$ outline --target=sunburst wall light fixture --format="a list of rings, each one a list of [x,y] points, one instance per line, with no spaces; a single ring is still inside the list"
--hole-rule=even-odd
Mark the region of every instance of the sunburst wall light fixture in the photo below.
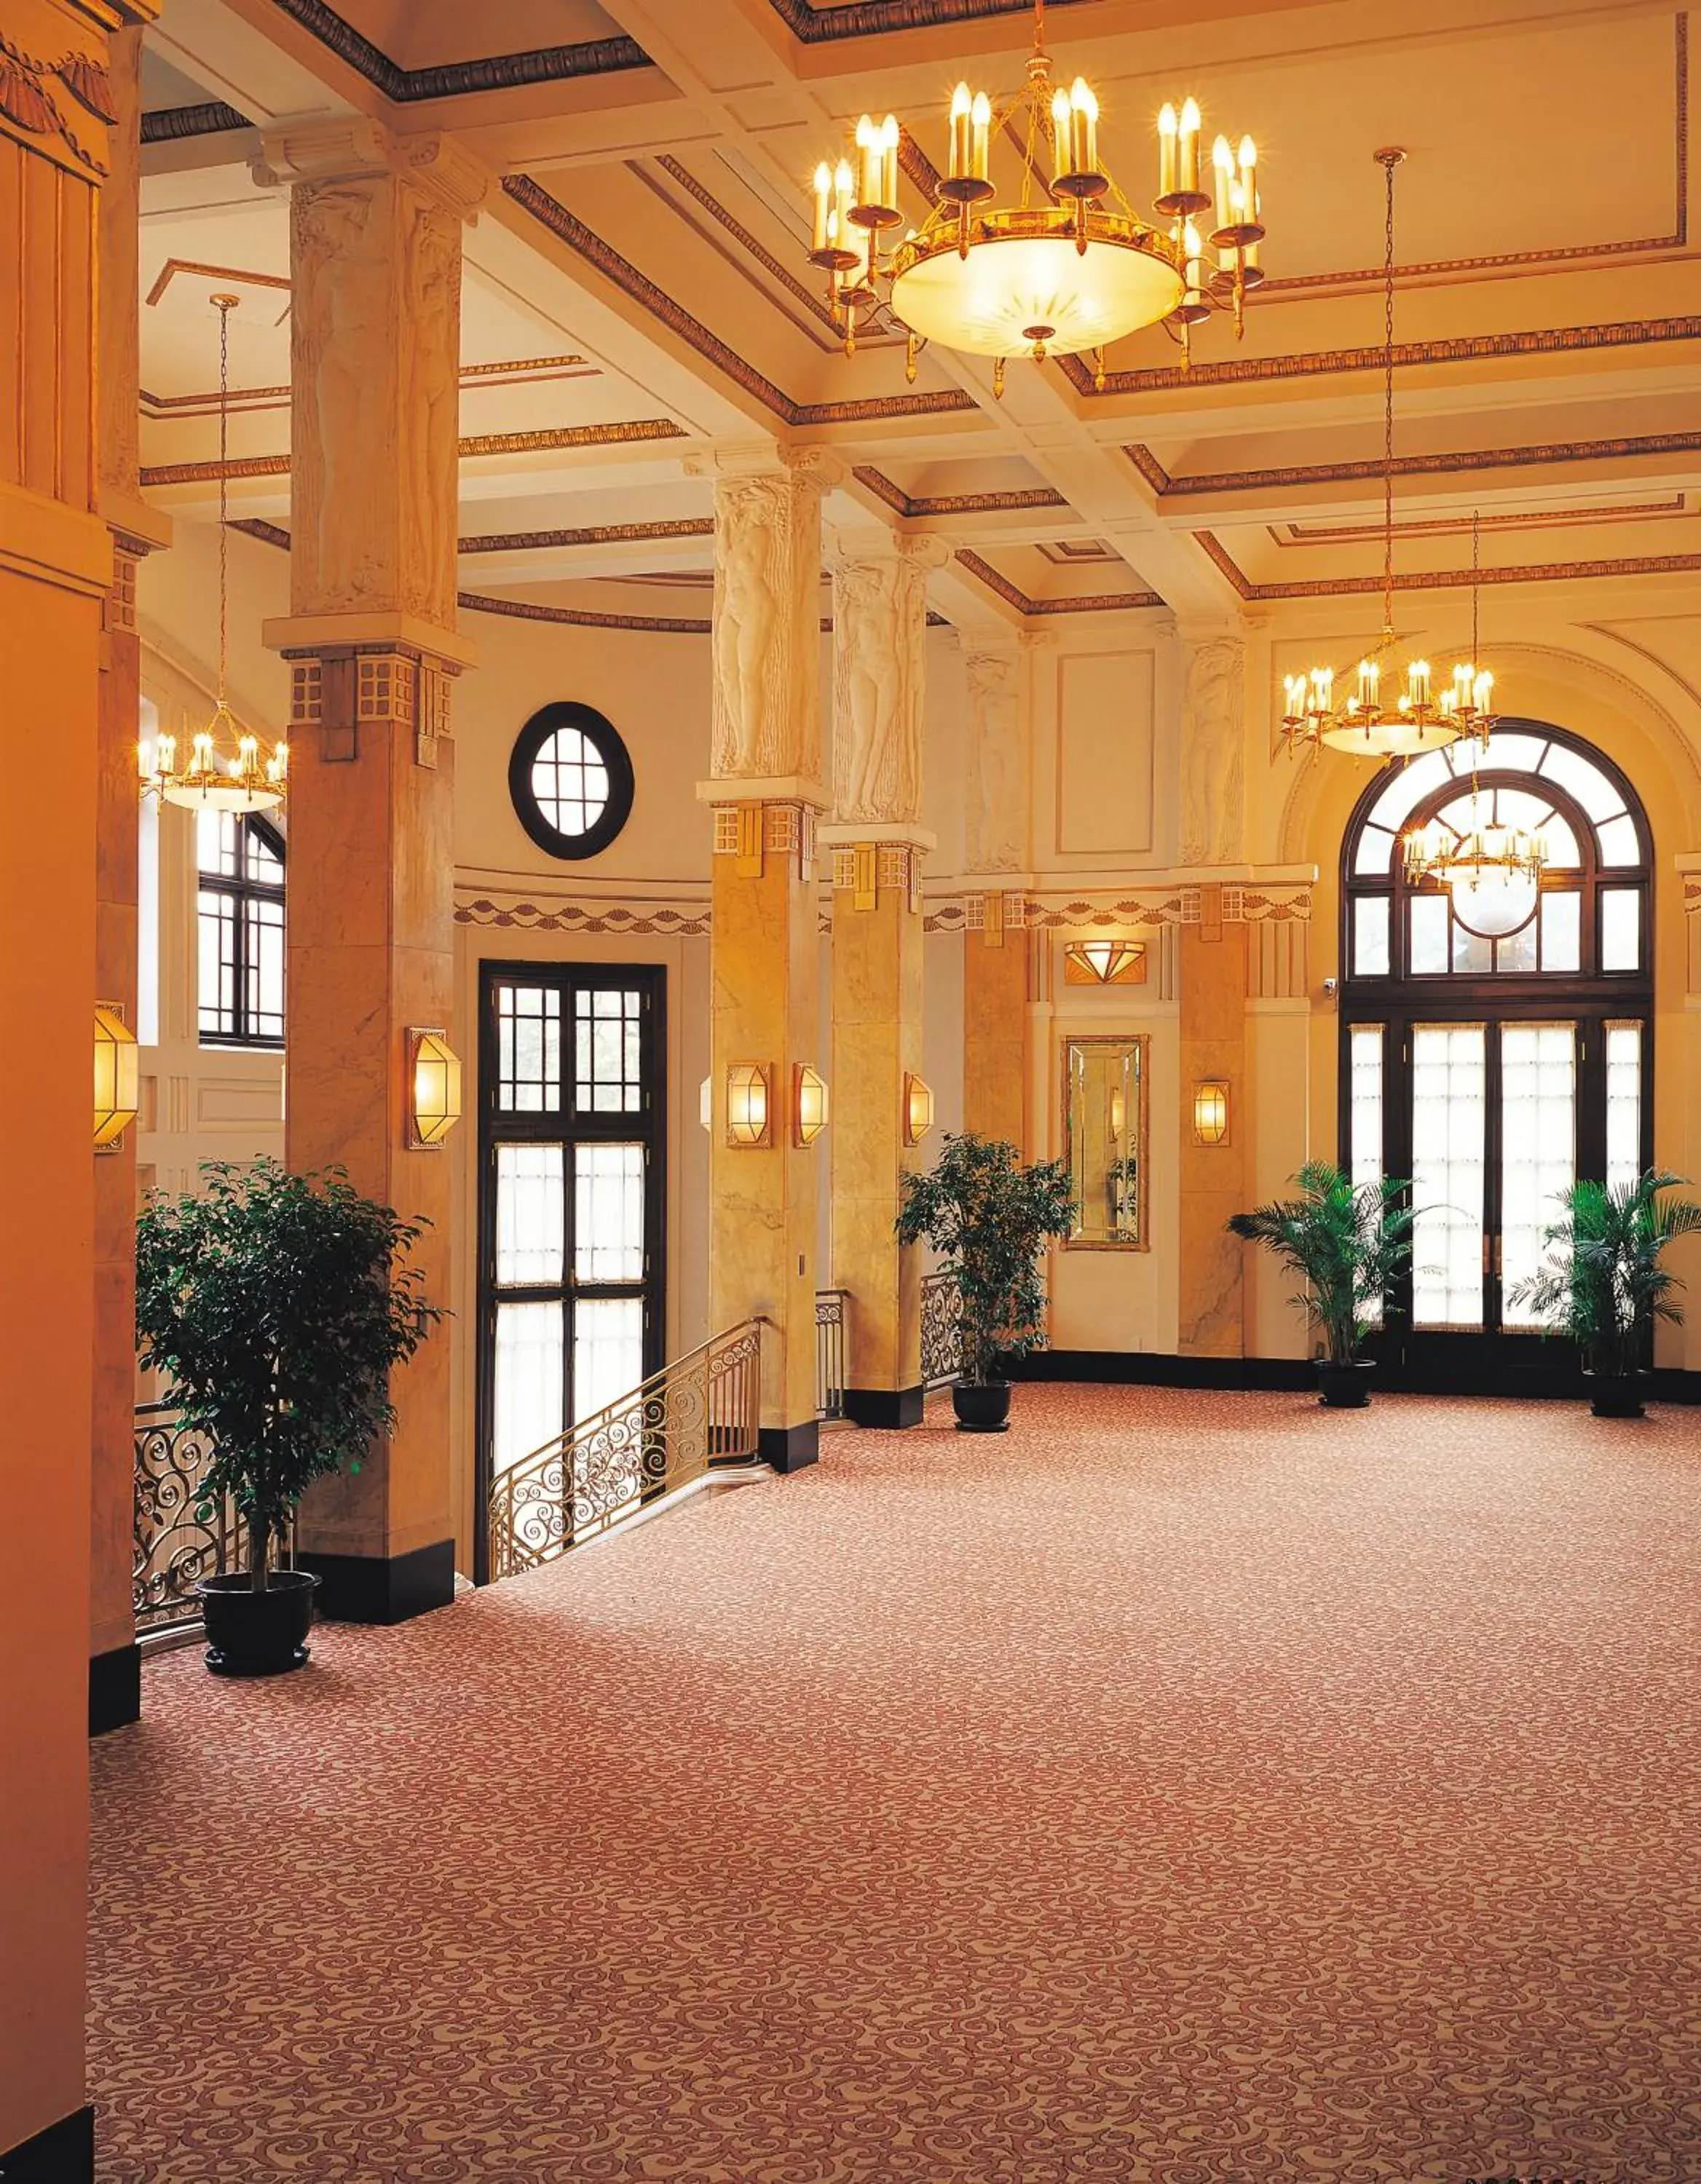
[[[229,604],[228,561],[229,374],[229,319],[241,300],[232,293],[216,293],[209,298],[220,315],[219,479],[219,619],[217,691],[215,710],[206,727],[191,738],[187,750],[180,751],[176,735],[164,733],[137,744],[142,789],[170,805],[244,815],[273,810],[285,800],[289,749],[282,740],[268,751],[259,737],[238,724],[228,703]]]
[[[1158,119],[1157,224],[1137,213],[1114,181],[1099,147],[1099,99],[1084,77],[1056,82],[1046,44],[1044,0],[1035,0],[1033,45],[1022,90],[1002,102],[959,81],[948,109],[949,172],[935,177],[918,154],[909,164],[933,197],[919,227],[909,226],[899,198],[902,131],[895,116],[861,116],[845,154],[815,170],[811,262],[827,273],[828,301],[850,356],[860,324],[883,305],[908,337],[908,376],[923,343],[994,359],[993,392],[1001,395],[1007,358],[1090,355],[1101,386],[1106,348],[1126,335],[1161,322],[1190,357],[1191,329],[1219,309],[1231,312],[1240,332],[1246,295],[1264,278],[1259,254],[1265,235],[1255,142],[1218,137],[1206,163],[1199,103],[1165,104]],[[1020,154],[1020,190],[1015,203],[997,205],[992,150],[1007,135]]]

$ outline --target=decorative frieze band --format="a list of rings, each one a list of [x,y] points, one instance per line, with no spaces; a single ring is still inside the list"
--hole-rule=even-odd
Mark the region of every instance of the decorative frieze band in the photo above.
[[[1257,887],[1242,883],[1204,884],[1156,889],[1144,894],[1069,896],[1044,892],[971,893],[935,900],[927,911],[926,930],[982,932],[993,914],[1001,914],[1004,928],[1103,929],[1130,926],[1196,925],[1206,922],[1207,901],[1214,894],[1220,903],[1217,914],[1224,922],[1310,922],[1313,894],[1309,885],[1283,883]]]
[[[540,905],[522,899],[504,903],[482,894],[457,901],[454,915],[457,924],[533,932],[558,932],[582,935],[656,935],[691,938],[706,935],[711,928],[708,905],[675,908],[664,905],[629,905],[607,903],[566,902]]]

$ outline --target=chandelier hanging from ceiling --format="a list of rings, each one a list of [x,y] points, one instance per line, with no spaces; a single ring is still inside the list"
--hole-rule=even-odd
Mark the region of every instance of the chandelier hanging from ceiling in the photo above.
[[[1403,689],[1391,688],[1402,678],[1394,655],[1394,414],[1395,175],[1407,154],[1400,148],[1386,148],[1374,155],[1385,170],[1383,542],[1383,627],[1380,642],[1358,664],[1352,693],[1337,703],[1335,669],[1322,666],[1285,677],[1284,734],[1291,749],[1319,745],[1380,761],[1444,747],[1466,734],[1485,738],[1493,726],[1493,677],[1475,665],[1476,571],[1473,566],[1473,649],[1471,660],[1454,665],[1449,686],[1435,689],[1429,660],[1414,657],[1404,666]]]
[[[815,170],[811,262],[828,275],[828,304],[852,355],[859,322],[883,304],[908,335],[907,374],[913,380],[918,348],[925,342],[994,359],[994,393],[1001,394],[1007,358],[1090,355],[1101,386],[1107,347],[1137,330],[1162,322],[1189,357],[1192,327],[1219,309],[1231,311],[1240,332],[1245,296],[1264,278],[1258,256],[1264,233],[1254,140],[1216,138],[1207,176],[1202,167],[1202,119],[1196,100],[1164,106],[1159,118],[1158,226],[1137,214],[1112,178],[1098,145],[1099,101],[1084,77],[1055,84],[1045,41],[1044,0],[1035,0],[1034,41],[1024,88],[1002,104],[960,81],[949,108],[950,171],[936,177],[917,152],[908,170],[934,198],[921,227],[908,227],[898,198],[901,130],[895,116],[860,119],[850,153]],[[1007,131],[1022,152],[1019,201],[1001,208],[990,170],[993,141]],[[884,255],[881,238],[903,231]]]
[[[219,480],[219,625],[217,688],[215,710],[205,727],[195,733],[181,752],[176,735],[164,733],[137,745],[142,789],[170,804],[192,809],[245,814],[273,810],[285,800],[289,749],[282,740],[268,751],[258,736],[239,726],[228,703],[228,566],[229,315],[240,303],[235,294],[216,293],[209,298],[220,315]]]

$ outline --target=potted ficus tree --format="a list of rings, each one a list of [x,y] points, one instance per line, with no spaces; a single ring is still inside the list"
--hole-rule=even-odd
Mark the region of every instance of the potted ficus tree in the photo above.
[[[1044,1346],[1046,1292],[1038,1262],[1046,1240],[1069,1234],[1078,1212],[1066,1167],[1061,1160],[1023,1164],[1014,1145],[968,1133],[947,1134],[932,1169],[903,1176],[903,1205],[895,1227],[901,1242],[931,1244],[954,1282],[959,1301],[962,1376],[951,1391],[959,1431],[1006,1431],[1011,1400],[1011,1386],[1000,1370],[1001,1361]]]
[[[1651,1167],[1633,1183],[1610,1188],[1597,1180],[1577,1180],[1563,1195],[1561,1217],[1543,1232],[1547,1256],[1537,1273],[1510,1290],[1508,1301],[1528,1311],[1551,1334],[1568,1335],[1577,1344],[1592,1390],[1592,1409],[1598,1417],[1636,1418],[1643,1416],[1653,1334],[1657,1322],[1681,1324],[1684,1315],[1676,1299],[1685,1285],[1662,1262],[1665,1246],[1680,1236],[1701,1231],[1701,1205],[1670,1195],[1687,1179]]]
[[[226,1675],[270,1675],[304,1664],[317,1577],[275,1566],[276,1551],[304,1494],[315,1479],[360,1467],[376,1435],[393,1422],[389,1372],[416,1351],[442,1312],[422,1295],[423,1271],[406,1262],[424,1227],[355,1191],[340,1169],[298,1175],[265,1158],[248,1167],[209,1163],[200,1193],[174,1199],[151,1192],[137,1220],[137,1320],[141,1363],[165,1376],[167,1397],[215,1450],[202,1485],[208,1509],[228,1495],[247,1527],[248,1569],[203,1579],[197,1586],[207,1623],[209,1669]]]
[[[1330,1407],[1364,1407],[1369,1401],[1375,1363],[1361,1356],[1361,1345],[1370,1325],[1388,1310],[1392,1284],[1410,1257],[1414,1212],[1404,1201],[1408,1183],[1387,1178],[1358,1184],[1330,1162],[1308,1162],[1294,1178],[1302,1195],[1232,1216],[1226,1226],[1235,1234],[1266,1247],[1305,1285],[1291,1300],[1321,1333],[1324,1353],[1319,1367],[1320,1401]]]

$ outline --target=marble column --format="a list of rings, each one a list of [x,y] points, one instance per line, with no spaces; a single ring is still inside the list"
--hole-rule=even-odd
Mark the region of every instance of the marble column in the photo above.
[[[97,832],[96,961],[99,999],[117,1004],[133,1028],[137,1013],[138,797],[136,748],[139,730],[141,663],[135,610],[137,570],[142,557],[170,542],[170,521],[141,501],[138,471],[139,376],[138,290],[141,26],[114,33],[108,72],[115,119],[109,133],[110,169],[100,198],[98,352],[99,510],[113,536],[114,577],[105,604],[100,698]],[[136,1131],[95,1163],[93,1403],[89,1730],[97,1735],[137,1719],[142,1682],[132,1602],[134,1488]]]
[[[1185,896],[1189,914],[1180,930],[1178,972],[1181,1103],[1180,1128],[1178,1349],[1185,1355],[1237,1357],[1245,1348],[1244,1249],[1224,1227],[1230,1214],[1245,1207],[1251,1128],[1247,1044],[1248,933],[1233,891],[1207,878],[1210,866],[1238,866],[1245,857],[1244,744],[1246,647],[1236,635],[1185,630],[1180,759],[1180,854],[1202,879]],[[1209,1080],[1228,1086],[1229,1128],[1221,1142],[1202,1144],[1195,1128],[1196,1088]]]
[[[898,1427],[920,1423],[923,1401],[920,1354],[920,1271],[914,1247],[900,1247],[893,1232],[901,1202],[901,1176],[923,1156],[904,1141],[906,1078],[923,1076],[923,861],[935,838],[919,827],[923,762],[928,571],[949,557],[943,541],[878,532],[841,534],[834,560],[834,820],[820,832],[832,863],[832,1263],[834,1283],[850,1293],[848,1417],[859,1425]]]
[[[453,1026],[453,680],[473,657],[455,617],[462,223],[482,200],[488,178],[451,140],[431,135],[393,140],[375,125],[353,118],[284,126],[264,137],[256,178],[291,187],[293,437],[291,615],[265,625],[265,638],[292,663],[285,1157],[298,1172],[340,1163],[360,1190],[431,1224],[416,1256],[434,1302],[452,1296],[449,1158],[409,1145],[409,1030],[442,1028],[463,1052],[472,1034]],[[322,1577],[322,1612],[342,1619],[393,1623],[453,1598],[449,1340],[440,1328],[392,1380],[398,1420],[359,1472],[317,1486],[301,1511],[298,1560]]]
[[[1030,647],[1022,635],[1003,632],[963,638],[970,711],[966,811],[965,888],[978,914],[964,939],[964,1128],[990,1139],[1007,1141],[1025,1153],[1029,1136],[1027,1039],[1029,1010],[1029,950],[1019,911],[1030,861]]]
[[[761,1439],[762,1454],[783,1471],[812,1463],[817,1452],[814,1294],[823,1276],[818,1251],[817,1167],[823,1145],[800,1146],[793,1124],[795,1072],[804,1064],[820,1072],[818,892],[815,868],[817,824],[827,800],[821,781],[819,702],[821,496],[838,467],[819,452],[763,447],[724,450],[699,465],[715,478],[716,560],[711,778],[698,786],[713,820],[711,896],[710,1299],[711,1327],[724,1331],[755,1315],[765,1318]],[[741,1145],[729,1134],[729,1075],[740,1068],[762,1072],[767,1090],[767,1141]]]
[[[0,28],[13,91],[0,112],[0,1017],[7,1031],[7,1067],[0,1072],[0,1139],[8,1147],[5,1252],[0,1252],[0,1377],[7,1407],[0,1449],[0,2172],[84,2184],[93,2176],[92,2118],[85,2090],[86,1974],[95,1193],[92,1099],[103,623],[113,578],[112,535],[100,512],[97,380],[100,189],[111,165],[109,39],[118,27],[152,19],[153,6],[85,0],[0,0]]]

